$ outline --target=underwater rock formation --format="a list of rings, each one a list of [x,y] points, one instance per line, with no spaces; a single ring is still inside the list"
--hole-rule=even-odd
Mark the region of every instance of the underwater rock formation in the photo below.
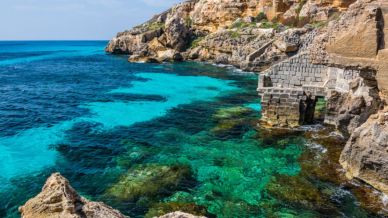
[[[122,200],[135,201],[141,197],[147,197],[151,198],[168,193],[172,190],[175,190],[181,183],[186,181],[188,184],[192,181],[190,168],[185,166],[169,166],[155,165],[149,164],[151,165],[144,165],[136,166],[128,171],[128,173],[121,178],[118,183],[112,186],[106,193],[110,195]]]

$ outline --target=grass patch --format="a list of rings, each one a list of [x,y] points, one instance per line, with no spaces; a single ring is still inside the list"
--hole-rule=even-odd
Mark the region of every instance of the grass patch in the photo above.
[[[154,23],[150,23],[146,26],[148,30],[153,30],[164,29],[165,25],[164,23],[158,22],[152,22]]]
[[[316,21],[318,22],[314,22],[310,24],[315,28],[320,28],[326,26],[328,22],[324,21]]]
[[[240,33],[237,31],[230,31],[229,33],[231,37],[231,38],[236,39],[234,38],[239,38],[240,37]]]
[[[260,26],[261,28],[268,29],[272,28],[275,29],[279,29],[280,25],[280,24],[276,22],[264,21],[266,22],[262,22]]]
[[[256,25],[256,23],[252,22],[253,23],[248,23],[241,20],[240,21],[234,22],[231,26],[230,28],[233,29],[238,29],[238,30],[249,27],[252,27]]]
[[[255,20],[254,18],[255,22],[268,21],[267,17],[264,12],[260,12],[255,18]]]
[[[307,2],[307,0],[302,0],[301,2],[300,0],[298,7],[297,6],[296,12],[298,15],[298,17],[303,7]]]
[[[185,24],[187,27],[191,27],[193,23],[192,19],[190,17],[186,17],[185,20]]]

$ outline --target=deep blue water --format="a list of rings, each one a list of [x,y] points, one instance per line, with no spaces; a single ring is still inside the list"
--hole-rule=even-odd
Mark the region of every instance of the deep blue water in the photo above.
[[[323,199],[329,201],[330,207],[320,201],[312,206],[301,204],[306,199],[287,199],[269,187],[278,176],[302,177],[299,159],[309,149],[306,139],[299,134],[276,137],[260,135],[256,123],[260,115],[260,104],[255,92],[256,75],[200,63],[154,64],[128,63],[125,56],[113,56],[104,53],[105,41],[39,41],[34,42],[0,42],[0,217],[18,217],[17,208],[29,198],[37,194],[48,176],[53,172],[61,172],[81,194],[93,200],[101,200],[133,217],[151,216],[158,206],[168,210],[178,209],[185,210],[205,210],[207,214],[222,217],[260,217],[302,214],[306,217],[323,217],[329,210],[332,215],[345,214],[351,216],[355,214],[365,217],[368,213],[359,207],[354,196],[337,186],[320,182],[306,181],[321,188],[311,188],[311,192],[321,193]],[[148,182],[147,173],[168,171],[171,175],[177,168],[189,168],[190,173],[182,178],[173,176],[164,183],[154,185],[158,191],[142,190],[142,180]],[[144,194],[140,197],[123,191],[128,184],[140,188],[136,191]],[[335,194],[328,196],[321,190],[322,186],[328,187]]]

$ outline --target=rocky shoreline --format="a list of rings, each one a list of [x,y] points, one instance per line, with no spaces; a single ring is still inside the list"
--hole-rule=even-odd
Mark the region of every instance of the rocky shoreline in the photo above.
[[[261,125],[269,127],[293,127],[314,122],[314,112],[318,99],[322,98],[326,100],[325,123],[332,125],[349,139],[339,161],[346,171],[348,178],[359,178],[387,195],[388,171],[387,128],[385,107],[388,93],[386,47],[387,36],[388,4],[382,0],[348,0],[304,1],[292,0],[274,1],[270,0],[252,1],[247,0],[229,1],[214,0],[210,1],[193,0],[179,4],[142,25],[118,34],[107,46],[106,51],[110,53],[129,55],[129,61],[154,62],[191,60],[204,61],[220,64],[229,64],[244,70],[260,72],[258,92],[261,97],[263,107]]]

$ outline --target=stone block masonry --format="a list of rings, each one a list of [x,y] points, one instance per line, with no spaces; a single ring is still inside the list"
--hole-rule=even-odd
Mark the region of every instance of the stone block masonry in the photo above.
[[[315,105],[319,97],[327,98],[331,90],[345,92],[349,92],[349,82],[358,76],[359,72],[355,70],[348,70],[330,67],[323,65],[313,64],[310,60],[308,53],[302,53],[276,65],[259,75],[258,93],[261,98],[262,110],[262,116],[261,123],[268,126],[289,127],[295,127],[304,124],[309,124],[313,122],[314,118]]]

